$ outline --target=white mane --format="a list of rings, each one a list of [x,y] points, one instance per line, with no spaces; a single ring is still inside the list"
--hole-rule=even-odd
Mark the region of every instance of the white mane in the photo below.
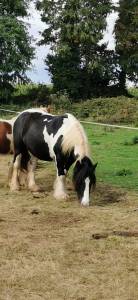
[[[68,117],[69,123],[67,127],[66,126],[66,131],[64,132],[62,146],[63,153],[71,152],[71,151],[74,147],[74,151],[75,155],[78,155],[78,160],[82,159],[85,156],[90,156],[90,152],[88,142],[86,135],[82,126],[79,122],[73,115],[69,114],[68,113]]]

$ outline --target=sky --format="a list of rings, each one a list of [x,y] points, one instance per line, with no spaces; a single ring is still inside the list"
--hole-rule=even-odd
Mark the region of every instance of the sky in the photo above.
[[[35,9],[34,5],[31,1],[30,10],[29,8],[30,17],[25,20],[29,26],[29,32],[34,38],[35,36],[35,41],[33,43],[36,49],[36,53],[35,58],[32,62],[32,66],[30,70],[27,73],[28,77],[34,82],[39,83],[50,83],[50,77],[47,70],[46,71],[46,66],[44,62],[44,60],[49,51],[49,47],[47,46],[38,46],[37,43],[41,38],[40,32],[42,32],[45,28],[45,23],[42,22],[40,16],[39,12]],[[115,41],[113,33],[114,25],[118,15],[117,13],[111,13],[111,14],[107,16],[107,27],[102,41],[107,42],[108,42],[108,49],[114,49],[115,47]],[[119,0],[112,0],[113,4],[117,4]]]

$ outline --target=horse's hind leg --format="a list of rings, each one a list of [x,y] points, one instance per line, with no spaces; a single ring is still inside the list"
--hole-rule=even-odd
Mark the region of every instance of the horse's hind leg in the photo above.
[[[35,179],[35,173],[34,173],[36,168],[37,160],[37,158],[32,155],[31,154],[31,158],[28,163],[27,169],[28,173],[27,175],[28,187],[30,191],[35,192],[40,191],[40,189],[38,185],[36,184]]]
[[[14,154],[14,159],[10,170],[11,174],[11,178],[10,187],[11,191],[16,191],[20,189],[19,184],[18,174],[20,169],[21,158],[21,154],[16,154],[15,156]]]

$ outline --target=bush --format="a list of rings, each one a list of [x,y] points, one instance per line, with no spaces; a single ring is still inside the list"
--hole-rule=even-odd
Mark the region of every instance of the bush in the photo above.
[[[131,170],[127,169],[122,169],[118,171],[117,171],[115,175],[118,176],[123,176],[132,175],[133,174]]]
[[[37,96],[36,100],[37,104],[47,105],[50,104],[50,90],[48,86],[44,85],[39,85],[38,87]]]
[[[0,102],[4,104],[7,104],[10,98],[11,101],[11,96],[14,90],[14,88],[10,83],[6,82],[2,83],[4,82],[0,82]]]
[[[81,118],[88,118],[90,114],[88,107],[83,106],[82,108],[81,106],[78,112],[78,117]]]
[[[21,85],[16,85],[15,89],[12,95],[12,102],[18,104],[24,104],[29,102],[32,105],[46,105],[50,104],[50,99],[49,97],[52,89],[50,85],[36,84],[25,84]]]
[[[138,136],[134,136],[132,140],[132,143],[133,145],[138,144]]]
[[[59,92],[55,94],[51,94],[50,97],[50,103],[54,105],[55,106],[55,110],[70,110],[71,108],[71,102],[69,98],[67,93],[65,92],[64,94]]]

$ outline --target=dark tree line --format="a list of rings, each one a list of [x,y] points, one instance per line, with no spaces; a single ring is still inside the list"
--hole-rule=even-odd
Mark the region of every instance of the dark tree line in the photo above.
[[[44,60],[51,76],[55,91],[67,92],[71,98],[77,99],[82,98],[89,98],[94,95],[99,96],[110,94],[114,91],[117,93],[126,91],[126,78],[136,82],[138,79],[138,0],[119,0],[119,7],[114,7],[111,0],[40,0],[42,1],[35,0],[36,8],[40,11],[42,20],[46,25],[45,29],[42,33],[40,44],[50,45],[50,52]],[[28,6],[31,1],[23,0],[2,0],[0,3],[0,85],[14,81],[16,77],[22,80],[26,80],[26,71],[34,55],[34,50],[31,45],[31,38],[28,33],[27,27],[19,17],[25,17],[28,13]],[[115,25],[115,32],[116,46],[115,51],[108,50],[106,43],[101,43],[106,25],[106,18],[108,14],[114,10],[118,11],[119,15]]]
[[[52,81],[56,90],[61,91],[66,90],[70,96],[76,99],[81,97],[86,98],[91,97],[92,93],[97,93],[103,86],[107,86],[112,78],[114,81],[114,55],[113,51],[108,51],[105,44],[100,45],[99,43],[103,36],[103,32],[106,28],[106,20],[107,14],[111,12],[112,8],[111,1],[107,0],[88,1],[84,0],[69,0],[47,1],[37,1],[37,7],[41,13],[42,21],[46,23],[47,27],[42,34],[41,44],[50,44],[52,52],[47,57],[45,61],[52,76]]]
[[[71,97],[76,98],[88,98],[95,95],[111,94],[113,90],[117,93],[126,92],[126,78],[137,82],[138,77],[138,0],[120,0],[118,8],[113,7],[112,0],[99,0],[95,1],[89,0],[43,0],[37,2],[37,8],[41,13],[41,20],[47,24],[46,28],[43,32],[40,44],[51,45],[51,52],[47,57],[45,61],[52,78],[55,90],[60,91],[66,90]],[[107,45],[99,42],[103,39],[103,33],[106,28],[106,20],[107,14],[117,9],[119,14],[115,27],[116,50],[112,51],[107,50]]]

